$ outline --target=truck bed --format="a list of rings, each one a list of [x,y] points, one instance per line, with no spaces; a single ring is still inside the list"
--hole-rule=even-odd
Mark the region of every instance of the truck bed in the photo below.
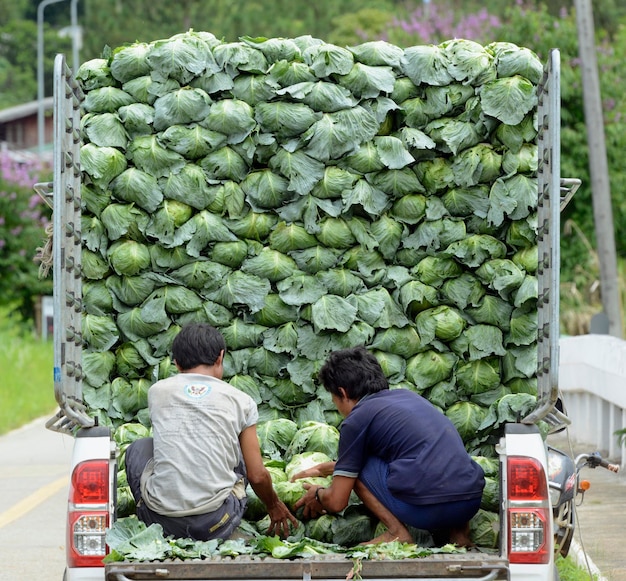
[[[313,559],[300,559],[288,560],[257,556],[223,557],[200,560],[175,560],[155,562],[118,562],[106,565],[106,581],[145,580],[165,579],[169,581],[186,580],[288,580],[302,579],[303,581],[360,578],[372,581],[380,579],[399,579],[403,581],[437,579],[508,580],[508,561],[497,555],[478,552],[469,552],[465,554],[439,554],[417,559],[391,560],[362,560],[360,573],[352,575],[354,561],[340,555],[322,555]]]

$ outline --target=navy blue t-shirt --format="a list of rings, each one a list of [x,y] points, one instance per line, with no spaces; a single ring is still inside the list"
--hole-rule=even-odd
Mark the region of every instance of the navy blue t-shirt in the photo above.
[[[481,496],[484,485],[484,472],[465,450],[461,437],[452,422],[429,402],[418,394],[404,389],[378,391],[361,399],[343,421],[341,427],[337,462],[334,471],[334,475],[356,478],[370,456],[377,456],[389,465],[387,484],[391,493],[401,500],[416,505],[473,499]]]

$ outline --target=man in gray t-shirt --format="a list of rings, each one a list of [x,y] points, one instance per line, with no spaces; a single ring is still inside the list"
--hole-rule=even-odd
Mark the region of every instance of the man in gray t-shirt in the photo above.
[[[271,521],[268,534],[289,535],[289,522],[296,525],[297,521],[274,491],[270,475],[263,463],[256,431],[258,412],[254,399],[222,380],[225,342],[221,334],[209,324],[195,323],[184,327],[173,341],[172,352],[179,374],[155,383],[148,392],[149,410],[154,437],[136,441],[126,449],[125,462],[129,485],[137,502],[137,516],[147,524],[160,523],[166,535],[204,540],[229,537],[240,523],[246,506],[246,487],[248,483],[266,506]]]

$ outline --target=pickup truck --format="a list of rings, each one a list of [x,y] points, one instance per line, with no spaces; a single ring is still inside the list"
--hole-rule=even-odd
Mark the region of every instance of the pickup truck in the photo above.
[[[86,136],[96,141],[89,129],[91,111],[85,111],[85,92],[90,82],[84,75],[79,82],[66,65],[64,55],[56,56],[54,76],[54,182],[38,185],[37,190],[53,204],[54,347],[54,393],[60,409],[46,424],[49,429],[74,435],[74,445],[67,516],[67,566],[64,577],[65,581],[184,580],[328,580],[349,578],[354,563],[340,553],[292,559],[279,559],[264,555],[185,560],[108,562],[105,566],[102,559],[109,553],[106,535],[118,518],[118,474],[121,451],[113,435],[118,423],[107,422],[102,412],[94,413],[93,399],[86,397],[86,357],[91,353],[84,318],[90,314],[84,303],[87,285],[94,279],[86,275],[85,257],[93,243],[94,221],[85,218],[85,210],[94,201],[85,200],[95,180],[93,171],[89,177],[81,160]],[[557,551],[548,478],[546,432],[568,423],[567,417],[558,409],[559,263],[560,212],[576,188],[576,180],[560,179],[560,63],[558,49],[551,52],[536,87],[536,111],[530,115],[536,129],[537,239],[538,255],[537,280],[536,369],[536,403],[519,417],[502,425],[493,449],[499,466],[499,485],[497,545],[488,550],[436,553],[417,559],[364,560],[359,574],[364,579],[414,580],[453,579],[528,581],[553,581],[559,578],[554,562]],[[109,197],[100,210],[117,201]],[[99,352],[113,351],[115,345],[108,345]],[[118,112],[108,119],[120,121]],[[292,127],[286,132],[295,139]],[[101,190],[112,187],[108,181]],[[87,385],[93,390],[93,379]]]

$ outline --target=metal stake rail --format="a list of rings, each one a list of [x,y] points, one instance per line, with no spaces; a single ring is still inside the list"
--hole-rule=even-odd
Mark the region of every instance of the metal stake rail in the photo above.
[[[54,394],[60,409],[56,415],[47,422],[46,427],[52,430],[70,433],[77,427],[89,427],[94,425],[94,419],[88,415],[82,400],[82,339],[81,222],[80,119],[80,108],[84,95],[66,63],[64,55],[58,54],[54,64],[54,128],[53,183],[37,184],[35,188],[48,202],[52,197],[53,217],[53,240],[52,249],[53,271],[54,344]]]
[[[564,414],[554,408],[559,396],[558,381],[560,326],[559,313],[560,271],[560,213],[570,200],[580,185],[580,179],[560,179],[560,107],[561,103],[560,88],[560,52],[554,48],[550,53],[538,91],[538,239],[539,255],[537,276],[538,280],[538,318],[537,387],[538,407],[523,419],[524,423],[533,424],[550,416],[550,421],[556,424],[568,424],[569,420]]]

